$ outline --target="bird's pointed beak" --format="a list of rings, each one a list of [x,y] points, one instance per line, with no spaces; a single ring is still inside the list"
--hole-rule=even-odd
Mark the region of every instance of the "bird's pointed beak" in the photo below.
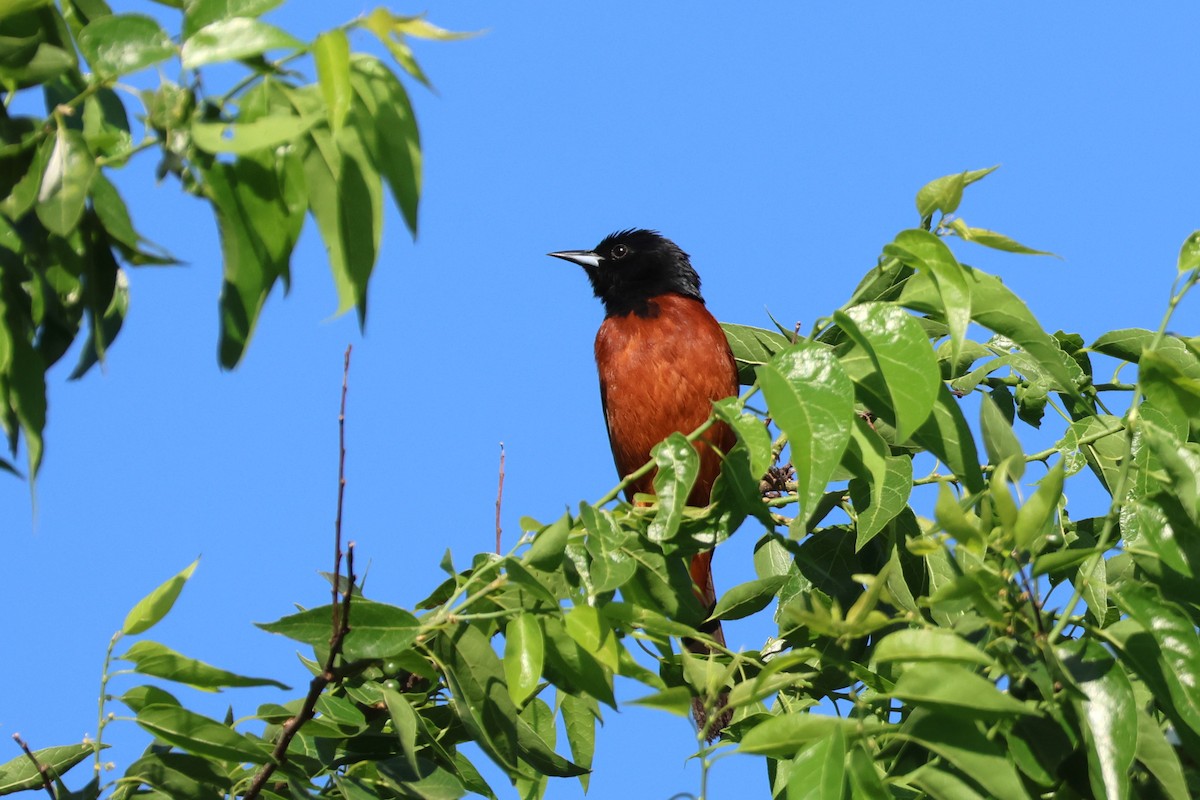
[[[573,251],[567,251],[551,252],[546,255],[563,259],[587,268],[596,268],[600,265],[601,257],[593,251],[581,250],[575,250]]]

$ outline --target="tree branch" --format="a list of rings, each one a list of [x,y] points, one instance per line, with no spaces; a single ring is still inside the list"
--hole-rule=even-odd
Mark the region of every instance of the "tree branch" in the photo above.
[[[317,701],[326,687],[340,677],[337,663],[342,653],[345,638],[350,630],[350,611],[355,582],[353,562],[355,544],[349,541],[345,550],[346,572],[344,585],[341,577],[343,508],[345,484],[345,412],[351,349],[348,345],[345,354],[339,421],[339,457],[337,501],[335,523],[335,544],[332,598],[332,616],[329,652],[321,671],[311,679],[306,697],[299,713],[286,722],[272,752],[272,761],[263,765],[255,775],[249,787],[243,796],[243,800],[257,798],[272,775],[286,760],[289,746],[304,724],[313,718]]]
[[[498,556],[501,552],[501,540],[502,536],[501,519],[501,513],[502,499],[505,475],[505,451],[503,441],[500,446],[498,481],[498,490],[496,504],[495,531],[496,530],[495,551]]]
[[[43,781],[43,786],[52,800],[58,800],[57,793],[54,788],[50,769],[39,761],[28,745],[21,737],[19,733],[15,733],[11,736],[32,763],[34,767],[41,776]]]

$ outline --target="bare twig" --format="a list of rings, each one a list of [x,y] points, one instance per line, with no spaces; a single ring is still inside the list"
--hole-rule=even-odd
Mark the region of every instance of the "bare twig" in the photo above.
[[[335,524],[335,543],[332,596],[333,620],[333,629],[338,628],[338,599],[342,552],[342,524],[344,493],[346,483],[344,472],[346,451],[345,446],[345,416],[348,381],[352,345],[348,345],[344,355],[344,365],[338,421],[339,433],[339,454],[337,498]]]
[[[326,687],[340,677],[337,661],[341,658],[345,637],[350,631],[350,611],[355,582],[354,565],[354,543],[349,541],[345,550],[346,572],[344,585],[341,578],[343,505],[345,484],[345,410],[351,349],[348,345],[345,355],[339,422],[339,455],[337,508],[335,520],[335,547],[332,598],[332,621],[328,655],[321,671],[311,679],[308,691],[300,711],[285,723],[272,753],[272,760],[259,769],[246,792],[242,796],[244,800],[256,799],[277,768],[286,761],[289,746],[304,724],[313,718],[317,701]]]
[[[503,441],[500,446],[498,481],[498,490],[496,504],[495,531],[496,529],[495,551],[498,556],[501,552],[501,540],[502,536],[501,519],[501,511],[505,472],[505,451]]]
[[[42,778],[44,787],[51,800],[57,800],[57,794],[53,784],[53,777],[51,773],[50,768],[40,762],[27,744],[21,737],[19,733],[13,733],[12,738],[23,751]]]

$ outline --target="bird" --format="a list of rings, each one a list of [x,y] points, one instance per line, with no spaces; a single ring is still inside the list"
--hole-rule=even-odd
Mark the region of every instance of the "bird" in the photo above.
[[[707,308],[700,291],[700,278],[685,251],[657,231],[635,228],[613,232],[591,250],[558,251],[547,254],[581,266],[605,312],[594,345],[602,407],[616,469],[623,479],[650,460],[652,448],[674,432],[689,433],[709,419],[714,401],[737,395],[739,386],[736,363],[723,329]],[[736,444],[735,433],[724,423],[716,422],[692,444],[699,456],[699,472],[687,501],[690,506],[707,506],[721,466],[721,456]],[[689,568],[697,598],[709,615],[717,603],[709,550],[692,556]],[[719,700],[717,718],[707,730],[704,704],[697,698],[692,707],[697,724],[712,738],[729,722],[729,713]],[[627,485],[625,497],[632,503],[637,493],[653,494],[653,471]],[[719,621],[704,624],[699,628],[722,646],[726,643]],[[699,641],[684,640],[690,652],[707,653],[709,649]]]

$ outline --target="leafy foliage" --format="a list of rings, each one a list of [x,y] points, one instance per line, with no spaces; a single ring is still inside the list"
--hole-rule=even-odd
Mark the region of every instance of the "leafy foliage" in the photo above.
[[[406,42],[408,37],[456,38],[419,17],[401,17],[381,7],[307,43],[258,18],[282,0],[159,0],[164,5],[182,11],[180,32],[173,37],[148,14],[115,13],[105,0],[34,0],[0,4],[0,335],[0,425],[13,456],[23,435],[31,478],[41,464],[46,410],[45,372],[80,338],[82,345],[74,379],[102,360],[120,332],[130,301],[126,268],[178,263],[140,234],[109,175],[145,150],[159,154],[158,178],[170,176],[211,210],[220,231],[223,262],[218,355],[222,368],[234,368],[246,352],[265,300],[277,284],[291,285],[290,258],[307,215],[314,219],[328,253],[341,312],[354,308],[365,321],[368,283],[379,254],[385,185],[415,234],[421,181],[420,138],[406,90],[395,73],[375,57],[350,51],[346,31],[364,28],[384,43],[404,72],[427,84]],[[182,78],[136,92],[120,81],[154,67],[164,71],[177,61]],[[236,67],[245,74],[223,95],[206,94],[203,69]],[[10,115],[14,98],[37,92],[44,98],[45,115]],[[311,56],[317,80],[305,84],[295,64]],[[15,472],[13,464],[0,458],[0,468]]]
[[[952,236],[1015,253],[1032,250],[996,233],[985,237],[950,215],[982,171],[936,180],[917,195],[925,227],[899,233],[847,302],[804,337],[726,326],[748,390],[713,409],[738,433],[706,509],[682,506],[696,473],[688,442],[703,430],[674,434],[654,452],[658,505],[636,507],[616,500],[620,487],[547,525],[525,518],[522,542],[508,555],[480,554],[463,570],[444,560],[448,578],[413,612],[352,596],[351,630],[336,672],[263,797],[368,798],[496,796],[458,746],[473,741],[526,798],[543,797],[552,778],[588,780],[602,705],[616,708],[615,675],[643,684],[649,694],[634,702],[686,716],[695,697],[712,709],[724,693],[733,721],[713,746],[697,731],[702,762],[724,747],[763,757],[773,797],[1192,797],[1200,784],[1200,345],[1166,332],[1176,305],[1200,279],[1199,232],[1185,242],[1166,315],[1156,330],[1113,330],[1087,346],[1076,334],[1046,333],[1024,304],[995,278],[960,262],[944,241]],[[202,717],[164,690],[145,684],[105,698],[128,706],[155,741],[108,791],[113,798],[240,796],[304,700],[265,704],[236,724]],[[713,616],[727,620],[771,612],[778,631],[758,650],[697,655],[682,648],[682,639],[707,640],[684,560],[735,535],[757,537],[754,580],[725,590]],[[134,673],[203,689],[260,684],[142,639],[123,652]],[[315,674],[329,652],[331,606],[302,611],[261,627],[313,647]],[[193,568],[189,567],[137,604],[117,638],[145,633],[168,612]],[[1091,476],[1110,494],[1103,516],[1075,518],[1067,486]],[[18,759],[0,768],[0,793],[40,786]],[[1022,444],[1028,428],[1058,428],[1055,446],[1032,453]],[[342,107],[343,85],[314,90],[310,102]],[[60,773],[76,762],[77,750],[44,751]],[[1137,375],[1103,384],[1094,377],[1103,365]],[[330,165],[311,150],[305,171]],[[325,118],[319,130],[336,139],[335,124]],[[767,408],[756,412],[749,402],[761,392]],[[340,43],[320,58],[341,59]]]

